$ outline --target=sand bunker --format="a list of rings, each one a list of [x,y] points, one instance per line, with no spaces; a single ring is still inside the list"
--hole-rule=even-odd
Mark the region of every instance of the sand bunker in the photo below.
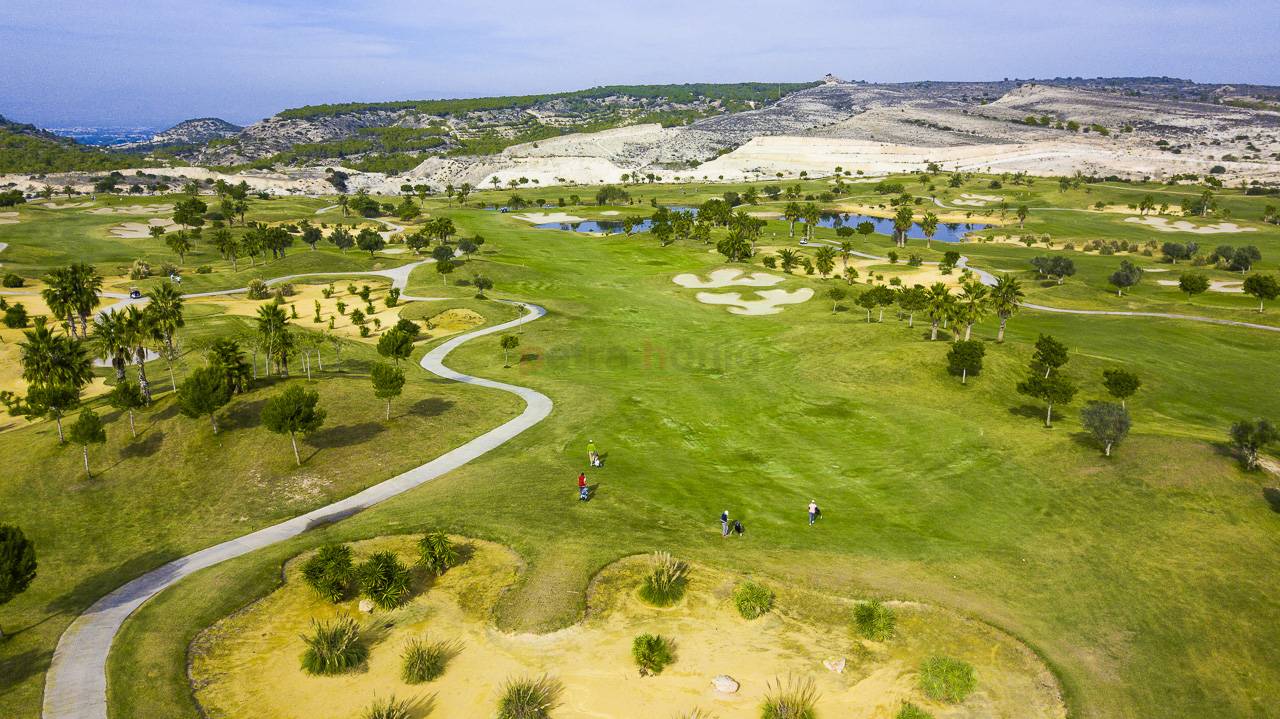
[[[801,303],[812,299],[814,292],[809,287],[792,291],[782,290],[763,290],[756,293],[761,299],[743,300],[739,292],[719,293],[698,292],[696,298],[700,303],[717,305],[729,305],[731,313],[742,315],[767,315],[780,313],[782,306]]]
[[[134,215],[157,214],[169,213],[173,211],[173,205],[169,204],[154,204],[150,205],[132,205],[113,207],[102,207],[86,211],[90,214],[104,215],[115,214],[130,214]]]
[[[230,719],[257,717],[356,717],[376,698],[391,695],[420,704],[417,718],[430,703],[430,716],[450,719],[493,716],[501,684],[510,677],[549,674],[565,687],[555,719],[678,716],[698,708],[722,719],[756,717],[769,680],[790,674],[812,678],[819,695],[815,708],[819,717],[889,717],[908,699],[941,716],[1013,716],[1036,719],[1065,717],[1055,679],[1026,647],[986,626],[921,604],[893,604],[899,620],[896,638],[877,644],[850,637],[847,624],[854,602],[777,585],[776,610],[755,621],[742,620],[727,599],[738,577],[709,568],[692,566],[687,595],[673,608],[657,609],[646,606],[634,595],[647,561],[625,560],[606,568],[592,584],[588,618],[573,626],[545,635],[501,633],[488,622],[502,595],[517,579],[521,560],[502,546],[469,540],[468,561],[435,579],[415,569],[414,598],[400,609],[359,614],[354,598],[334,607],[315,596],[300,580],[301,557],[287,563],[283,587],[202,632],[192,644],[190,673],[197,699],[208,715]],[[306,676],[298,664],[312,619],[327,620],[341,614],[357,618],[369,650],[367,664],[355,672],[327,677]],[[946,707],[924,699],[915,685],[915,671],[923,659],[939,650],[974,664],[978,688],[961,706]],[[458,644],[441,678],[411,686],[400,680],[400,655],[408,639],[422,637]],[[631,640],[643,631],[669,637],[675,644],[675,661],[656,677],[640,677],[630,655]],[[410,565],[416,556],[416,536],[378,538],[351,545],[357,562],[380,550],[393,551]],[[727,673],[741,685],[735,694],[720,694],[712,689],[711,678]],[[825,659],[844,659],[843,672],[830,671],[822,665]]]
[[[785,278],[761,272],[756,272],[749,275],[743,275],[743,270],[731,268],[724,268],[710,272],[708,280],[703,280],[696,275],[688,273],[678,275],[672,279],[674,283],[686,288],[701,289],[719,288],[729,286],[768,287],[783,282]]]
[[[1210,282],[1209,291],[1222,293],[1243,294],[1243,281],[1226,281],[1214,280]],[[1176,287],[1180,284],[1178,280],[1158,280],[1157,283],[1162,286],[1169,286]]]
[[[111,234],[121,239],[144,239],[150,237],[150,228],[155,227],[161,227],[167,232],[178,226],[169,218],[153,218],[146,223],[130,222],[124,223],[110,230]]]
[[[1140,224],[1162,232],[1183,232],[1201,234],[1215,234],[1249,232],[1257,231],[1252,227],[1240,227],[1234,223],[1228,222],[1199,226],[1184,220],[1180,220],[1170,223],[1166,217],[1159,217],[1147,216],[1145,217],[1128,217],[1124,221],[1130,223]]]
[[[83,202],[72,202],[62,203],[48,202],[43,204],[42,207],[50,209],[60,210],[65,209],[73,209],[89,207],[93,206],[95,203],[91,201],[87,201]]]
[[[515,218],[536,224],[553,223],[574,223],[586,221],[582,218],[562,212],[555,212],[553,213],[526,213],[513,215]]]
[[[955,205],[979,207],[985,207],[987,204],[1002,201],[1002,196],[981,195],[965,193],[960,196],[960,199],[953,200],[951,204]]]
[[[620,214],[620,211],[612,210],[602,211],[600,214],[604,216],[615,216]]]
[[[16,224],[19,222],[18,217],[18,212],[14,211],[9,211],[5,212],[0,212],[0,224]]]

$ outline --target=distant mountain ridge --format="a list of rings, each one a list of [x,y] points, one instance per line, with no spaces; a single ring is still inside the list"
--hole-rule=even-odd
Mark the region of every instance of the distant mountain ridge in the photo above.
[[[241,132],[244,128],[221,119],[211,117],[186,120],[152,136],[149,140],[123,144],[113,148],[128,152],[149,152],[165,148],[194,147],[208,144],[209,142],[234,136]]]

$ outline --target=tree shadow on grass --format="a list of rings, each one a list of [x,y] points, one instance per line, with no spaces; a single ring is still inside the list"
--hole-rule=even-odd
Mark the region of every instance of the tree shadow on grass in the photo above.
[[[408,410],[408,414],[427,418],[439,416],[450,409],[455,405],[453,401],[432,397],[419,400],[411,405]]]
[[[383,424],[378,422],[365,422],[358,424],[340,425],[319,430],[308,436],[305,441],[318,450],[350,446],[366,442],[386,430]]]
[[[1280,513],[1280,488],[1276,487],[1265,487],[1262,491],[1263,497],[1268,503],[1273,512]]]
[[[10,689],[20,685],[30,678],[40,675],[46,672],[51,662],[53,652],[49,650],[30,649],[0,660],[0,677],[4,678],[0,695],[3,696]],[[7,641],[17,633],[6,633],[3,641]]]
[[[51,600],[45,607],[45,612],[56,613],[72,612],[78,614],[95,601],[135,578],[182,556],[177,550],[164,548],[152,550],[129,559],[115,566],[98,570],[93,575],[84,577],[74,586]]]
[[[179,409],[176,402],[172,402],[159,411],[151,414],[143,415],[153,423],[172,419],[178,416]]]
[[[266,400],[266,398],[248,401],[233,402],[222,415],[222,426],[228,429],[246,429],[258,426],[260,422],[260,415]]]
[[[1009,408],[1009,414],[1019,417],[1039,419],[1042,425],[1046,415],[1047,408],[1043,405],[1025,404]],[[1070,419],[1071,415],[1068,414],[1055,405],[1052,418],[1054,422]]]
[[[156,454],[161,448],[166,434],[159,430],[146,431],[142,436],[132,440],[119,449],[119,455],[121,459],[130,459],[150,457]]]

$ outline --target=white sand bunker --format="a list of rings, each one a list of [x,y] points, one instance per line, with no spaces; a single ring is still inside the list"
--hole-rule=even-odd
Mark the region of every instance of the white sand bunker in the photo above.
[[[5,212],[0,212],[0,224],[16,224],[19,222],[18,217],[18,212],[14,211],[9,211]]]
[[[678,275],[673,278],[673,282],[685,288],[702,289],[720,288],[728,286],[769,287],[782,282],[786,278],[761,272],[757,272],[743,276],[742,269],[724,268],[710,272],[708,280],[703,280],[696,275],[687,273]]]
[[[1244,294],[1243,282],[1239,281],[1228,281],[1214,280],[1210,282],[1209,291],[1223,293]],[[1157,283],[1162,286],[1170,286],[1175,287],[1179,285],[1179,281],[1175,280],[1158,280]]]
[[[47,202],[42,205],[45,208],[58,210],[67,209],[73,209],[89,207],[93,206],[95,203],[91,201],[86,201],[84,202],[69,202],[65,203]]]
[[[169,204],[155,204],[151,205],[138,205],[114,207],[104,207],[88,210],[89,214],[109,215],[110,214],[130,214],[137,215],[169,213],[173,211],[173,205]]]
[[[121,239],[144,239],[150,237],[150,228],[155,227],[164,228],[166,232],[178,226],[169,218],[152,218],[148,223],[132,222],[124,223],[110,230],[111,234]]]
[[[1144,217],[1127,217],[1124,222],[1140,224],[1162,232],[1184,232],[1200,234],[1212,234],[1252,232],[1257,230],[1252,227],[1240,227],[1234,223],[1228,222],[1199,226],[1184,220],[1180,220],[1170,223],[1167,218],[1148,216]]]
[[[379,251],[379,254],[392,255],[406,254],[409,251],[405,248],[388,248]]]
[[[952,201],[953,205],[969,206],[976,207],[984,207],[989,203],[1002,201],[1003,197],[999,196],[983,195],[964,193],[957,199]]]
[[[802,303],[812,298],[814,293],[809,287],[792,291],[782,290],[763,290],[756,293],[761,299],[755,300],[744,300],[738,292],[722,293],[698,292],[695,298],[705,304],[730,306],[730,313],[742,315],[767,315],[781,313],[781,306]]]
[[[584,218],[579,217],[561,212],[553,213],[526,213],[513,215],[515,218],[536,224],[551,223],[572,223],[583,222]]]
[[[599,214],[606,216],[615,216],[620,214],[620,211],[610,210],[608,211],[603,211]]]
[[[775,219],[781,217],[781,213],[774,211],[752,211],[747,213],[748,216],[759,219]]]

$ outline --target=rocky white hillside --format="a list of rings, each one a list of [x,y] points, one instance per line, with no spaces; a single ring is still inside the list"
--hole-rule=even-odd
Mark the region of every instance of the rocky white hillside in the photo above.
[[[235,136],[245,129],[219,118],[198,118],[184,121],[168,129],[154,135],[148,141],[124,144],[113,148],[121,151],[144,152],[164,148],[201,146],[211,142]]]

